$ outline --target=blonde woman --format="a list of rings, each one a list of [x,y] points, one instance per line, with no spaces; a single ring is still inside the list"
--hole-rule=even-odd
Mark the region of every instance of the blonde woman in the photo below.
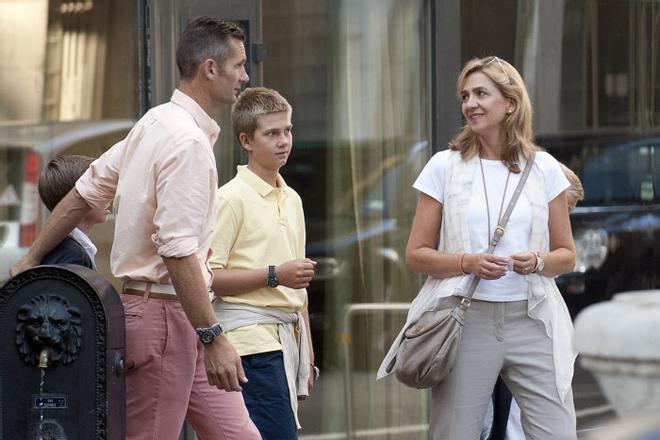
[[[431,437],[436,440],[474,440],[480,437],[484,418],[497,377],[501,375],[522,409],[522,423],[526,436],[531,439],[576,439],[575,412],[572,399],[571,382],[575,357],[570,316],[554,282],[554,276],[573,269],[575,254],[568,214],[566,193],[569,183],[556,160],[533,143],[531,104],[521,76],[513,66],[495,56],[468,61],[456,82],[466,125],[450,143],[450,148],[433,156],[413,185],[420,193],[407,248],[406,259],[410,270],[427,274],[427,281],[412,305],[406,327],[434,305],[436,298],[462,293],[472,275],[482,278],[468,311],[455,367],[447,379],[431,390]],[[520,178],[522,169],[534,151],[536,156],[532,170],[499,244],[492,255],[485,253],[491,236]],[[400,334],[382,364],[379,376],[387,374],[401,338]]]

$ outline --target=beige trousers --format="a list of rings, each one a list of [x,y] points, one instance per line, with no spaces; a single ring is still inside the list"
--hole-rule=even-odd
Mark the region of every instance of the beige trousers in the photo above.
[[[561,401],[556,387],[551,340],[546,334],[542,323],[527,316],[527,301],[498,303],[481,301],[473,301],[467,312],[461,343],[455,367],[445,381],[431,390],[431,439],[436,440],[479,440],[485,414],[497,378],[500,374],[517,401],[522,411],[522,422],[527,440],[576,440],[576,422],[572,391]]]

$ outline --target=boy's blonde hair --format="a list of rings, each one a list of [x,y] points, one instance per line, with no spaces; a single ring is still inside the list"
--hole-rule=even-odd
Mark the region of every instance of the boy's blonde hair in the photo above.
[[[579,201],[584,200],[584,189],[582,184],[580,180],[576,174],[572,170],[562,163],[560,161],[560,166],[564,174],[568,180],[570,184],[570,186],[567,191],[574,200],[569,200],[569,209],[571,212]]]
[[[231,117],[233,130],[240,143],[240,134],[244,133],[251,138],[258,126],[260,118],[269,114],[283,112],[287,112],[290,116],[292,113],[292,108],[286,99],[275,90],[261,87],[254,87],[250,88],[246,88],[238,97],[232,108]]]

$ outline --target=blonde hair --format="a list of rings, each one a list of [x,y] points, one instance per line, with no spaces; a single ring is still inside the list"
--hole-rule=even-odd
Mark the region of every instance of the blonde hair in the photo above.
[[[287,112],[291,115],[293,109],[286,99],[275,90],[261,87],[253,87],[251,88],[246,88],[238,97],[232,108],[231,117],[233,130],[240,143],[240,134],[245,133],[251,138],[257,128],[261,117],[272,113]]]
[[[532,109],[530,99],[522,78],[518,71],[509,63],[494,56],[482,58],[474,58],[466,63],[457,80],[457,91],[459,98],[468,76],[476,72],[481,72],[493,82],[504,98],[510,100],[514,105],[513,111],[506,116],[503,123],[504,139],[504,148],[502,156],[502,161],[512,172],[519,173],[518,157],[520,153],[527,159],[531,153],[540,149],[533,143],[532,120]],[[460,151],[462,159],[467,160],[478,154],[480,149],[480,142],[476,133],[466,124],[458,134],[450,141],[449,146],[451,150]]]
[[[574,203],[569,202],[569,211],[572,211],[575,207],[578,201],[584,200],[584,189],[582,184],[580,180],[576,174],[572,170],[562,163],[560,161],[560,166],[563,172],[570,184],[570,186],[567,190],[570,196],[574,198]]]

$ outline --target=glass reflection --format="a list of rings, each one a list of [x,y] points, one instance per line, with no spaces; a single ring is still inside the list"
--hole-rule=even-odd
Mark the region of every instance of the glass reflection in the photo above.
[[[404,249],[417,198],[410,185],[430,155],[430,63],[429,2],[423,0],[317,1],[306,2],[304,8],[295,8],[295,2],[279,2],[277,7],[264,2],[264,39],[270,52],[264,63],[265,84],[281,91],[293,105],[295,151],[283,171],[286,181],[300,193],[306,210],[308,257],[318,260],[317,276],[309,290],[310,311],[317,363],[321,362],[322,378],[313,398],[301,404],[303,434],[332,433],[339,435],[383,429],[405,430],[407,438],[425,437],[425,394],[406,389],[392,379],[375,383],[375,372],[388,345],[402,324],[406,309],[387,310],[392,303],[409,303],[419,287],[419,278],[405,270]]]
[[[9,266],[27,250],[47,212],[39,200],[36,190],[36,182],[42,166],[55,156],[65,154],[81,154],[97,157],[126,134],[138,112],[138,78],[136,2],[129,0],[112,1],[0,0],[0,103],[0,173],[0,279],[7,277]],[[111,280],[108,261],[113,226],[111,221],[93,229],[90,236],[99,249],[97,263],[101,272]]]

